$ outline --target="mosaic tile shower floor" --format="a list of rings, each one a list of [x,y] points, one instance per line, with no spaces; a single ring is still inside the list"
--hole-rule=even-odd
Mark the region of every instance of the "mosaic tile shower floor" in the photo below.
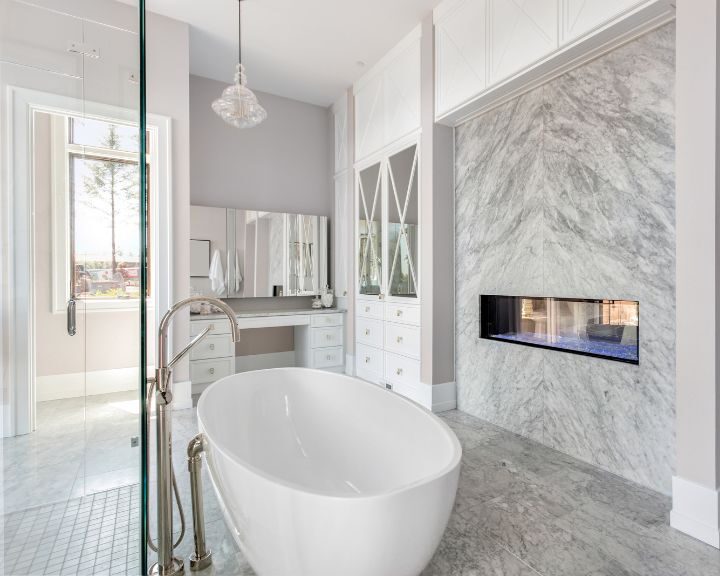
[[[140,573],[139,543],[139,503],[140,497],[138,485],[132,485],[53,504],[49,504],[10,513],[4,516],[4,575],[17,576],[33,574],[72,575],[120,575]]]

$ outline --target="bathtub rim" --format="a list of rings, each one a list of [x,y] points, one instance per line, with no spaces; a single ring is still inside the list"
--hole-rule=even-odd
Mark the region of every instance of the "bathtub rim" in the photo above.
[[[397,393],[356,377],[340,373],[330,373],[322,370],[300,367],[281,367],[256,370],[228,375],[214,382],[201,393],[196,409],[199,429],[206,437],[206,441],[211,448],[219,452],[230,461],[264,480],[298,493],[330,499],[345,500],[365,500],[382,499],[424,486],[451,474],[460,467],[462,456],[462,447],[457,437],[449,426],[435,414],[413,401]],[[392,394],[396,398],[432,420],[449,440],[452,451],[449,463],[436,472],[409,483],[387,490],[357,494],[336,494],[306,487],[269,474],[234,455],[224,443],[211,438],[201,416],[201,404],[206,396],[213,388],[234,377],[248,373],[281,372],[291,372],[293,371],[331,375],[351,380],[356,384],[369,386],[381,393]]]

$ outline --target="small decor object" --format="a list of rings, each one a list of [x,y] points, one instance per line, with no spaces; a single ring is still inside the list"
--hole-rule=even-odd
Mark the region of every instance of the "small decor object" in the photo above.
[[[322,294],[320,298],[323,307],[328,308],[332,307],[334,300],[334,296],[333,291],[326,287]]]
[[[267,118],[267,112],[258,101],[257,97],[247,86],[247,79],[242,61],[241,34],[241,4],[242,0],[238,0],[238,60],[233,84],[225,88],[221,96],[212,103],[212,109],[227,123],[237,128],[247,128],[256,126]]]
[[[315,296],[315,297],[312,302],[312,308],[315,309],[321,309],[322,307],[322,303],[320,297],[321,296]]]

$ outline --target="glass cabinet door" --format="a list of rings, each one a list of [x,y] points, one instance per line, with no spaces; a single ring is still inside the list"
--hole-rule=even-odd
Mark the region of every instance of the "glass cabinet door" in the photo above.
[[[359,252],[358,257],[358,273],[359,293],[366,295],[380,295],[382,291],[382,176],[381,163],[376,163],[358,173],[358,239],[357,248]]]
[[[388,247],[387,257],[390,264],[388,278],[389,296],[417,298],[419,230],[418,173],[418,149],[416,144],[389,157],[387,165],[388,215],[387,231]]]

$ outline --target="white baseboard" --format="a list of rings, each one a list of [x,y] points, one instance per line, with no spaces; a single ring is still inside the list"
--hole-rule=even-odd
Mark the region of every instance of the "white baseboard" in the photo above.
[[[455,381],[432,385],[432,411],[436,413],[456,409],[457,405],[456,388]]]
[[[673,504],[670,519],[671,526],[676,529],[716,548],[720,548],[720,494],[718,490],[705,487],[674,475],[672,482]]]
[[[290,351],[243,356],[236,356],[235,361],[235,369],[237,373],[248,371],[282,367],[291,367],[296,365],[295,350]]]
[[[345,374],[351,376],[355,376],[355,364],[354,355],[350,354],[346,354],[345,367]]]
[[[138,367],[125,368],[36,377],[36,398],[38,402],[95,395],[134,390],[138,390]]]

